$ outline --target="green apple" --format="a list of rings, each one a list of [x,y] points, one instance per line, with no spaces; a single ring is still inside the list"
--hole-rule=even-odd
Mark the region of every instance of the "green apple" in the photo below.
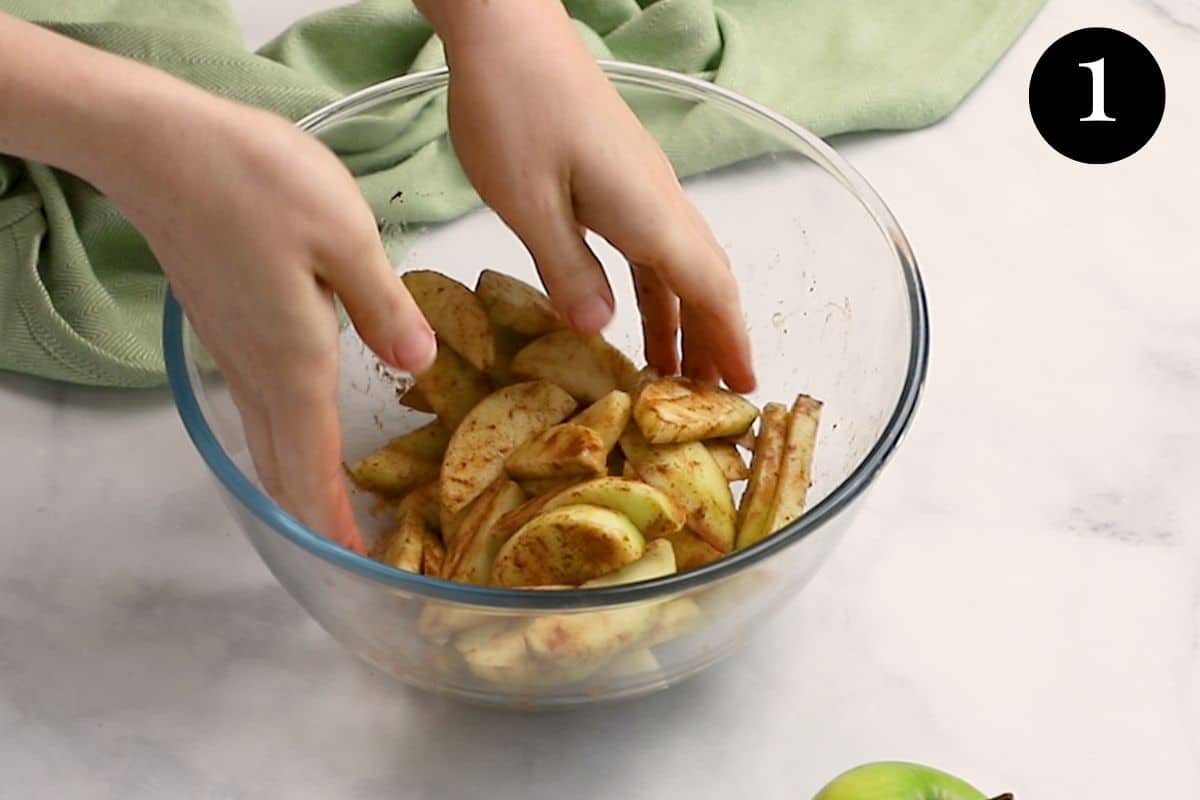
[[[819,791],[813,800],[989,800],[984,794],[958,778],[930,767],[905,762],[878,762],[859,766],[840,775]],[[991,800],[1013,800],[1012,794],[1004,794]]]

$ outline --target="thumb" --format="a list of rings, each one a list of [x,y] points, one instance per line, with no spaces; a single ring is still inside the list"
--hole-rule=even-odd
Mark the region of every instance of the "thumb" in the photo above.
[[[340,299],[362,339],[382,360],[395,367],[419,374],[431,365],[436,355],[436,341],[432,330],[398,275],[394,273],[382,247],[375,243],[358,263],[346,264],[323,277]]]

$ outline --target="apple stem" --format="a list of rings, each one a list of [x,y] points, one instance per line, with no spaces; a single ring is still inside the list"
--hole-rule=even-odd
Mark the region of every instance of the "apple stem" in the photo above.
[[[1014,795],[1011,793],[1006,793],[991,799],[994,800],[1014,800]]]

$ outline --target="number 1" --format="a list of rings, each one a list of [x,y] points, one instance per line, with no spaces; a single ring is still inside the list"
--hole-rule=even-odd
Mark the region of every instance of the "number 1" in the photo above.
[[[1104,101],[1105,97],[1105,67],[1104,58],[1092,62],[1080,63],[1079,67],[1087,69],[1092,73],[1092,111],[1088,116],[1082,117],[1079,121],[1094,121],[1103,122],[1116,120],[1105,113]]]

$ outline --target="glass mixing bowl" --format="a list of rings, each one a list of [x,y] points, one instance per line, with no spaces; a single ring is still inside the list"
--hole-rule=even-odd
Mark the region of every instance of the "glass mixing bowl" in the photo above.
[[[925,374],[928,338],[926,308],[919,274],[908,244],[885,204],[851,167],[816,136],[756,103],[697,79],[641,66],[605,63],[604,71],[666,150],[691,197],[726,248],[740,283],[761,383],[752,400],[787,402],[801,391],[825,401],[808,510],[800,519],[758,544],[700,569],[642,583],[583,591],[528,591],[458,584],[396,570],[340,548],[287,515],[260,489],[232,401],[174,299],[167,300],[164,336],[169,377],[183,422],[249,539],[279,581],[330,634],[355,654],[410,685],[472,701],[525,708],[558,707],[637,696],[675,684],[729,654],[811,579],[849,524],[855,509],[911,421]],[[436,70],[377,84],[313,114],[299,124],[338,151],[355,172],[378,170],[367,182],[397,175],[381,167],[426,158],[425,172],[444,176],[439,186],[403,185],[411,204],[400,193],[375,203],[381,234],[398,270],[433,267],[473,287],[478,271],[490,267],[536,283],[531,261],[520,244],[489,208],[461,209],[478,200],[462,181],[445,128],[447,72]],[[342,325],[340,397],[347,461],[358,459],[392,436],[427,422],[427,417],[396,402],[407,378],[382,367],[349,325]],[[530,620],[550,616],[602,630],[630,633],[603,663],[545,664],[526,652],[519,631]],[[613,280],[618,314],[605,336],[637,361],[641,350],[639,319],[624,262],[600,240],[593,244]],[[378,529],[362,496],[356,500],[365,531]]]

